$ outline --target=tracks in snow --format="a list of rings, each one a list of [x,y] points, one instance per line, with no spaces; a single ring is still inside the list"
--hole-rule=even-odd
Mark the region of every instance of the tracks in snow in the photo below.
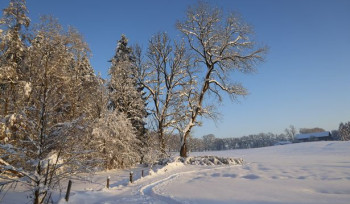
[[[180,202],[179,202],[174,199],[170,197],[161,195],[157,193],[152,189],[155,187],[161,184],[168,183],[173,180],[179,177],[180,173],[175,173],[165,178],[154,182],[141,187],[139,191],[142,196],[148,196],[160,202],[161,203],[165,203],[180,204]],[[157,201],[156,203],[158,203]]]
[[[233,166],[231,165],[229,166],[222,166],[214,168],[209,168],[198,170],[193,170],[182,172],[180,172],[172,174],[165,178],[158,180],[146,185],[142,186],[139,191],[141,196],[147,196],[156,200],[152,203],[165,203],[178,204],[182,203],[171,196],[167,196],[161,195],[155,191],[154,190],[155,187],[159,185],[167,185],[182,175],[187,174],[203,172],[227,168],[231,168]]]

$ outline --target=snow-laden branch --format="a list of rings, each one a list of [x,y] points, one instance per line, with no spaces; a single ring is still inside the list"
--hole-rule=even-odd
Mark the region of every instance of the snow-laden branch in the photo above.
[[[225,86],[217,81],[212,79],[210,80],[209,81],[210,84],[214,84],[220,88],[222,90],[230,94],[245,95],[246,95],[246,93],[245,89],[241,86],[239,85]]]

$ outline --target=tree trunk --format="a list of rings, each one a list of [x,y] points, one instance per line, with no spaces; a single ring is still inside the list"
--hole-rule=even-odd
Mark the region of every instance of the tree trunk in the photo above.
[[[187,149],[186,142],[184,142],[181,147],[180,152],[180,156],[183,157],[187,157],[188,156],[187,153]]]
[[[164,134],[163,128],[160,126],[158,126],[162,128],[159,128],[159,132],[158,133],[160,145],[161,153],[164,155],[166,155],[165,145]]]
[[[102,152],[105,157],[105,166],[106,170],[108,170],[108,166],[109,160],[107,154],[106,145],[106,141],[104,138],[103,143],[103,148]]]
[[[35,195],[34,199],[33,204],[39,204],[39,190],[35,190],[34,197]]]
[[[4,111],[4,115],[5,117],[8,113],[8,102],[9,104],[8,96],[5,97]]]
[[[191,128],[193,127],[192,123],[193,125],[192,121],[185,129],[183,136],[182,141],[180,152],[180,156],[183,157],[188,157],[187,144],[187,137],[189,136]]]
[[[208,64],[207,63],[208,71],[205,78],[206,79],[204,84],[203,85],[202,90],[198,98],[198,104],[193,113],[187,126],[184,131],[182,142],[182,145],[180,151],[180,156],[183,157],[187,157],[187,148],[186,143],[187,137],[190,133],[191,130],[195,123],[200,110],[202,108],[202,104],[204,97],[205,94],[209,88],[209,82],[210,76],[213,70],[214,66],[211,66]]]
[[[40,202],[39,203],[40,197],[40,180],[35,182],[36,184],[36,190],[34,192],[34,197],[33,204],[39,204]],[[38,172],[40,176],[40,169],[38,169]],[[40,166],[40,161],[39,164]]]

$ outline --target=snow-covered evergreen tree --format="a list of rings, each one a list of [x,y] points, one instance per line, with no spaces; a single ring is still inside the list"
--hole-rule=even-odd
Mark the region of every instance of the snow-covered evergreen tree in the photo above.
[[[145,136],[146,134],[145,123],[144,119],[146,118],[147,114],[145,107],[145,101],[143,98],[143,93],[142,88],[137,82],[137,71],[135,67],[135,59],[133,55],[132,48],[128,46],[128,40],[123,34],[117,45],[115,54],[111,61],[111,66],[109,70],[110,80],[108,84],[109,94],[109,102],[108,107],[112,110],[116,110],[115,113],[121,113],[125,114],[127,118],[131,121],[132,125],[135,129],[135,133],[137,137],[141,142],[141,147],[146,144],[146,140]],[[141,161],[143,157],[142,148],[140,148]]]

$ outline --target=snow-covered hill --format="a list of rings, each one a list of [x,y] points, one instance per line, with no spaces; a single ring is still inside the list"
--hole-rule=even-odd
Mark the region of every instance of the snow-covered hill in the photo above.
[[[74,182],[69,203],[102,203],[106,204],[119,203],[235,203],[247,204],[254,203],[262,204],[271,203],[275,204],[280,203],[313,203],[317,204],[330,203],[348,204],[350,199],[350,142],[336,142],[317,142],[294,144],[255,149],[192,153],[192,155],[211,155],[240,158],[244,159],[244,165],[218,166],[184,165],[180,162],[172,163],[162,169],[136,181],[132,184],[128,184],[129,171],[123,170],[104,172],[99,173],[92,178],[92,182]],[[25,199],[25,193],[9,192],[2,203],[21,203],[21,199]],[[106,176],[111,176],[111,189],[104,189]],[[140,168],[133,169],[136,178],[140,177]],[[66,203],[62,194],[59,203]]]

